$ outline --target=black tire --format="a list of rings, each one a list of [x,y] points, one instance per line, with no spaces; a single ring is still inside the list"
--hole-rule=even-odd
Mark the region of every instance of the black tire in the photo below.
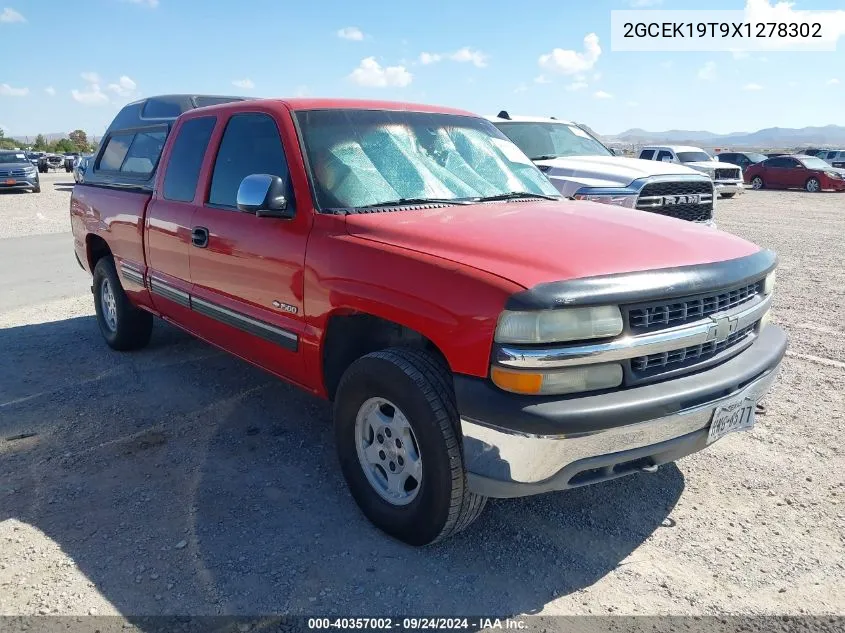
[[[39,167],[38,170],[41,173],[47,173],[48,170],[45,168]]]
[[[720,195],[722,196],[720,197],[729,199],[734,197],[737,194],[733,193],[725,193]]]
[[[805,191],[812,193],[818,193],[822,191],[821,183],[817,178],[811,177],[806,181],[805,186]]]
[[[72,172],[72,168],[65,167],[65,169],[66,173],[70,173]]]
[[[486,503],[487,498],[468,491],[458,428],[459,421],[450,374],[442,362],[427,352],[405,348],[392,348],[366,355],[353,363],[342,377],[335,397],[334,416],[337,450],[342,471],[353,497],[367,518],[383,531],[406,543],[417,546],[426,545],[451,536],[468,526],[480,515]],[[374,397],[384,397],[401,409],[413,429],[423,461],[422,480],[416,497],[406,505],[394,505],[381,497],[369,482],[359,461],[356,446],[355,427],[358,411],[367,400]]]
[[[101,332],[108,345],[116,350],[125,351],[139,349],[147,345],[151,337],[153,318],[151,314],[132,305],[122,287],[115,268],[112,256],[107,256],[100,259],[95,267],[93,275],[93,288],[97,321]],[[102,290],[104,282],[107,282],[114,298],[116,318],[116,324],[114,329],[108,324],[103,307]]]
[[[40,184],[39,185],[31,189],[31,192],[34,193],[41,193],[41,189]]]

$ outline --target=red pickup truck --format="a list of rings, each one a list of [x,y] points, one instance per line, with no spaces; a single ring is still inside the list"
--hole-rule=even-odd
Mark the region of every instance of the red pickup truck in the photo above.
[[[333,403],[337,453],[350,490],[366,517],[386,532],[414,545],[428,544],[463,529],[479,515],[488,497],[512,497],[562,490],[645,471],[699,450],[728,433],[753,426],[755,406],[773,382],[787,344],[783,330],[768,324],[777,256],[735,236],[656,214],[564,200],[531,161],[486,119],[447,108],[382,102],[316,99],[255,100],[171,94],[126,105],[108,130],[83,184],[75,185],[70,208],[77,260],[92,276],[97,322],[108,345],[122,351],[146,345],[155,315]]]

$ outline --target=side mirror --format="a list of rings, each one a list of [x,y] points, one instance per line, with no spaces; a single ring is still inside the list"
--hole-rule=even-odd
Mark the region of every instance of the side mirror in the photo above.
[[[252,174],[243,179],[238,189],[236,201],[238,209],[245,212],[254,213],[258,217],[267,217],[289,219],[294,217],[294,210],[288,208],[288,202],[285,195],[287,188],[285,181],[279,176],[267,174]]]

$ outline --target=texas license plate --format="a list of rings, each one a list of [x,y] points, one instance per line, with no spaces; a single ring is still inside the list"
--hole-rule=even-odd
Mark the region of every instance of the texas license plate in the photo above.
[[[16,182],[16,180],[14,179],[6,179],[5,182],[6,185],[14,185]]]
[[[706,444],[710,444],[733,432],[748,430],[754,426],[754,420],[756,404],[756,400],[743,395],[715,409]]]

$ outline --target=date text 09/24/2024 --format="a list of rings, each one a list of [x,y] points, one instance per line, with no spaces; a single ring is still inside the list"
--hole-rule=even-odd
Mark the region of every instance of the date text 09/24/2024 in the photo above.
[[[527,624],[524,620],[516,618],[498,618],[488,617],[474,618],[458,617],[454,618],[440,617],[368,618],[364,617],[344,618],[322,618],[316,617],[308,619],[307,624],[308,628],[314,630],[346,629],[387,630],[395,629],[408,630],[451,630],[484,629],[523,630],[527,628]]]

